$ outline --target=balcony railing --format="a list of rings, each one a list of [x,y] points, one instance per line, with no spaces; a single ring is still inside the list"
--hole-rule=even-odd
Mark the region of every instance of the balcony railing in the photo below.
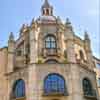
[[[67,96],[68,95],[67,91],[66,91],[63,89],[58,90],[52,89],[48,90],[45,90],[43,94],[45,95],[43,96]]]
[[[56,48],[57,49],[53,48],[49,48],[51,49],[45,48],[43,50],[43,55],[46,56],[57,56],[58,54],[58,49]]]
[[[97,100],[97,97],[96,90],[91,90],[93,91],[85,91],[84,93],[84,97],[93,99]]]

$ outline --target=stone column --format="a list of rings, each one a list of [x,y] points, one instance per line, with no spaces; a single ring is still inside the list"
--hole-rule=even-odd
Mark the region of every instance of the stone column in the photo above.
[[[92,70],[94,66],[93,62],[93,58],[91,48],[91,42],[87,32],[85,32],[85,34],[84,39],[85,37],[84,42],[84,47],[86,51],[87,57],[87,59],[90,65],[90,66]]]
[[[75,53],[73,40],[68,40],[66,44],[67,56],[68,62],[72,63],[76,63]]]
[[[15,43],[13,34],[12,31],[9,37],[8,44],[8,62],[7,73],[9,73],[13,71],[14,65],[14,59],[15,47]]]
[[[38,48],[37,45],[38,47],[37,42],[37,34],[36,36],[37,32],[36,34],[35,29],[31,29],[30,34],[30,63],[36,63],[37,61],[37,51],[38,53],[37,48]]]
[[[28,70],[29,74],[28,80],[27,91],[27,100],[38,100],[38,94],[37,91],[38,93],[37,88],[38,88],[37,83],[37,79],[36,70],[36,66],[37,65],[34,64],[30,65],[30,66]]]
[[[79,67],[77,65],[73,64],[71,64],[70,68],[71,66],[71,71],[72,85],[72,100],[82,100],[81,87],[80,79],[79,72]]]

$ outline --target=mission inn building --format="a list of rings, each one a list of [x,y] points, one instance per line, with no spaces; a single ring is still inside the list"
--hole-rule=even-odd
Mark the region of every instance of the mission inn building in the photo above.
[[[75,35],[71,23],[68,18],[67,18],[65,23],[63,23],[59,17],[54,16],[53,11],[53,7],[49,4],[48,0],[44,0],[44,2],[41,8],[41,16],[40,16],[35,20],[33,19],[30,25],[26,25],[24,24],[20,30],[19,37],[16,41],[14,38],[12,31],[9,37],[8,43],[8,47],[1,48],[0,51],[0,100],[99,100],[97,85],[96,80],[96,75],[94,71],[95,65],[93,61],[93,56],[91,50],[91,44],[90,39],[87,32],[85,32],[84,39],[82,39]]]

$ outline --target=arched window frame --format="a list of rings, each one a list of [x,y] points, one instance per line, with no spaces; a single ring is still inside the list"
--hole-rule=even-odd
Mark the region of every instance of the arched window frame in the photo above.
[[[17,99],[20,98],[25,97],[25,81],[23,79],[19,79],[15,81],[13,85],[12,91],[11,98]],[[19,85],[19,89],[18,87]]]
[[[84,60],[84,54],[82,50],[79,50],[80,59],[83,60]]]
[[[57,49],[57,41],[55,36],[53,35],[47,35],[45,38],[45,48],[48,49]]]
[[[91,81],[87,78],[84,78],[82,82],[84,95],[94,95],[92,94],[93,90]]]
[[[59,94],[60,93],[64,95],[68,95],[67,91],[66,88],[67,90],[65,81],[64,77],[59,74],[55,73],[51,73],[47,75],[44,80],[44,93],[47,95],[54,93],[58,93]],[[56,80],[50,80],[49,78],[54,75],[55,75],[59,78]],[[54,86],[57,88],[53,91],[51,90],[54,89]],[[49,85],[47,88],[46,86],[49,84]],[[63,81],[64,82],[61,81],[62,79]],[[50,81],[49,82],[49,83],[46,82]],[[61,80],[58,80],[59,79]],[[55,82],[54,83],[54,81],[55,81]],[[51,83],[50,84],[50,82],[51,82]],[[62,86],[62,84],[63,84],[63,85]],[[57,86],[58,87],[56,87],[56,86]],[[49,87],[49,88],[48,89],[48,87]],[[57,89],[57,90],[56,91],[56,89]]]
[[[49,15],[49,9],[50,8],[46,9],[46,15]]]
[[[100,87],[100,78],[98,78],[98,82],[96,83],[98,83],[98,87]]]

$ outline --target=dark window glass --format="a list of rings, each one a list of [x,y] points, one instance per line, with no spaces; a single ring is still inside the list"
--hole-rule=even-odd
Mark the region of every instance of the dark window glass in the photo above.
[[[96,66],[99,70],[100,68],[100,63],[97,63]]]
[[[100,88],[100,77],[98,80],[98,85]]]
[[[16,81],[15,85],[14,83],[13,94],[14,94],[13,97],[16,98],[24,97],[25,95],[25,84],[23,80],[20,80]]]
[[[79,51],[80,55],[80,58],[84,60],[84,55],[82,50]]]
[[[46,9],[46,15],[49,15],[49,9]]]
[[[56,40],[54,36],[48,36],[47,38],[46,36],[45,43],[45,47],[49,49],[55,49],[56,47]]]
[[[50,74],[50,76],[49,74],[45,80],[44,85],[44,89],[46,94],[55,93],[65,93],[65,81],[64,80],[60,75],[56,74]]]
[[[89,81],[86,77],[83,81],[83,88],[84,94],[88,95],[92,95],[92,86],[90,80]]]

